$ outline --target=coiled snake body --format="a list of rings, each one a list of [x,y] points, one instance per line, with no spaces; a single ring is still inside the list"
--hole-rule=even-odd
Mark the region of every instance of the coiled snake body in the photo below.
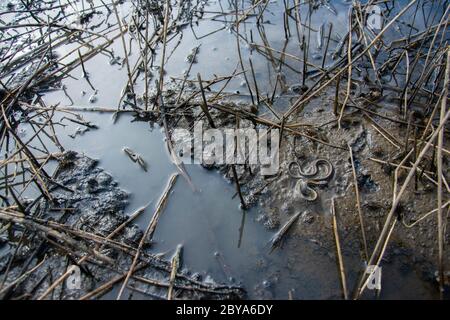
[[[298,179],[294,188],[294,191],[307,201],[315,201],[318,196],[317,192],[311,186],[318,185],[323,185],[328,183],[328,181],[332,175],[334,170],[333,166],[329,160],[323,159],[317,159],[312,162],[310,167],[304,172],[301,164],[297,161],[293,161],[289,163],[288,170],[288,174],[293,178]],[[319,171],[319,166],[326,167],[325,171],[323,175],[317,176]]]

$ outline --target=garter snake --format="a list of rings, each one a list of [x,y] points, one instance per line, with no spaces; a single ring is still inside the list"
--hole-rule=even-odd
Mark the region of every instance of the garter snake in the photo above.
[[[312,161],[309,167],[304,172],[302,164],[298,161],[293,161],[289,163],[288,170],[288,175],[297,180],[294,190],[301,197],[308,201],[315,201],[318,196],[317,192],[311,186],[318,185],[325,185],[333,174],[334,168],[330,161],[323,159],[317,159]],[[319,167],[325,167],[325,171],[322,175],[318,175],[319,173]]]

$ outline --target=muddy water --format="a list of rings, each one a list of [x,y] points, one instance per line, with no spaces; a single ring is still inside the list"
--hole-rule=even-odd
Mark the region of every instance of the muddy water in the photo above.
[[[201,166],[188,165],[187,170],[199,192],[193,192],[183,178],[179,178],[156,230],[154,252],[166,252],[169,258],[178,244],[183,244],[183,266],[193,271],[199,271],[205,279],[209,276],[218,281],[240,283],[246,288],[249,298],[304,299],[325,299],[342,298],[334,247],[326,248],[312,238],[294,238],[287,236],[284,247],[271,253],[268,243],[274,233],[265,229],[259,219],[267,208],[257,206],[246,212],[239,209],[239,199],[233,196],[236,189],[217,172],[204,170]],[[152,211],[170,176],[176,169],[170,162],[165,148],[164,134],[159,127],[152,127],[146,122],[134,122],[132,117],[123,115],[114,123],[110,113],[97,113],[83,112],[82,117],[98,126],[99,130],[91,130],[70,138],[79,127],[66,120],[61,120],[66,126],[56,128],[61,144],[67,149],[75,150],[100,160],[100,165],[114,176],[122,188],[130,192],[129,214],[150,202],[149,209],[137,221],[143,228],[147,225]],[[217,75],[229,75],[236,67],[239,61],[236,54],[236,36],[228,31],[225,19],[231,20],[231,16],[213,19],[214,14],[207,14],[198,26],[185,28],[182,38],[170,41],[167,49],[170,57],[166,66],[166,82],[172,77],[183,78],[183,73],[189,66],[186,57],[195,46],[200,46],[199,54],[190,74],[193,80],[199,71],[205,80]],[[48,104],[117,108],[122,90],[127,80],[125,66],[110,65],[110,57],[100,54],[85,63],[93,89],[81,75],[81,68],[70,73],[75,78],[66,78],[63,82],[66,89],[48,93],[44,98]],[[432,287],[404,263],[393,262],[383,272],[383,289],[380,298],[434,298]],[[268,60],[254,52],[244,41],[240,41],[244,62],[252,58],[260,91],[270,94],[277,74]],[[284,6],[281,1],[272,1],[268,7],[265,27],[267,39],[274,48],[282,51],[284,44],[284,32],[282,26]],[[334,23],[333,30],[336,40],[347,28],[347,4],[343,1],[332,2],[338,12],[336,16],[328,9],[322,8],[313,15],[312,27],[318,29],[321,23],[328,19]],[[354,287],[361,265],[358,253],[344,253],[349,289]],[[286,59],[293,69],[282,67],[288,85],[301,82],[301,63],[294,59]],[[138,165],[130,161],[123,151],[123,147],[128,147],[140,154],[148,164],[149,172],[144,172]],[[226,92],[248,94],[242,77],[230,82]],[[233,10],[228,1],[209,1],[205,11]],[[298,43],[291,38],[286,51],[299,56]],[[120,40],[116,40],[112,47],[116,55],[123,56]],[[248,34],[254,20],[241,24],[242,33]],[[321,63],[320,52],[310,51],[313,63]],[[136,42],[129,58],[132,66],[138,54]],[[253,29],[254,42],[261,43],[260,35]],[[201,39],[195,38],[217,30],[220,31]],[[59,50],[61,55],[70,50],[70,45]],[[155,58],[155,66],[160,62],[160,49]],[[312,47],[316,47],[315,32],[310,43]],[[143,91],[141,78],[136,87]],[[130,4],[125,3],[122,9],[125,13]],[[292,25],[291,32],[296,33]]]

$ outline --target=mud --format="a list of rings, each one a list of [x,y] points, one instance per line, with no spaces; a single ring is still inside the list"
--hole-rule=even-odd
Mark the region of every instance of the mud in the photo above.
[[[344,255],[349,257],[359,254],[361,261],[367,261],[365,254],[353,182],[353,176],[350,156],[346,142],[352,148],[358,184],[368,252],[372,251],[392,203],[394,173],[396,166],[388,164],[381,164],[369,159],[374,158],[390,163],[399,163],[404,155],[401,148],[394,146],[374,128],[371,121],[367,120],[358,109],[348,107],[350,115],[343,118],[342,129],[338,130],[336,118],[333,112],[334,96],[329,92],[325,92],[312,100],[302,111],[288,119],[295,123],[299,122],[310,128],[303,133],[314,132],[315,136],[326,142],[342,148],[333,148],[305,138],[294,135],[283,137],[280,149],[280,173],[276,176],[261,176],[258,167],[236,166],[240,184],[244,194],[245,202],[250,206],[256,205],[263,209],[257,220],[269,230],[277,231],[295,214],[302,212],[301,217],[293,225],[284,240],[296,242],[295,238],[307,239],[327,249],[329,254],[335,255],[335,242],[331,225],[331,198],[335,199],[341,243]],[[383,264],[390,265],[395,261],[404,265],[410,271],[416,272],[422,280],[428,282],[437,289],[437,235],[436,228],[437,220],[431,215],[412,227],[407,227],[426,213],[434,209],[437,202],[434,182],[422,175],[417,178],[417,189],[414,182],[409,186],[397,211],[398,226],[383,258]],[[319,196],[317,200],[311,202],[301,198],[295,191],[295,179],[287,174],[289,163],[298,159],[308,164],[317,159],[326,159],[332,163],[334,170],[333,178],[324,186],[314,187]],[[396,93],[386,90],[386,96],[370,101],[384,107],[373,107],[371,103],[360,101],[366,109],[396,120],[398,105],[391,102]],[[403,142],[407,128],[406,124],[401,124],[375,116],[378,123],[384,128],[398,141]],[[218,112],[212,104],[210,112],[217,126],[221,128],[236,128],[236,117]],[[203,115],[201,109],[197,109],[170,122],[176,128],[193,129],[193,120]],[[203,165],[207,170],[218,169],[227,181],[234,182],[231,167],[226,165]],[[231,109],[252,111],[250,107],[243,102],[227,100],[218,103]],[[239,118],[239,128],[255,128],[254,121]],[[402,183],[408,171],[404,169],[399,171],[399,183]],[[171,95],[166,95],[165,100],[170,111]],[[202,100],[194,100],[189,105],[198,107]],[[360,97],[368,96],[371,92],[369,87]],[[450,255],[445,255],[445,264],[450,263]],[[444,243],[449,244],[450,237],[447,233]],[[204,121],[204,130],[211,127]]]
[[[45,200],[33,201],[28,207],[28,215],[46,221],[53,221],[63,224],[68,228],[79,231],[92,232],[105,238],[128,219],[124,211],[127,205],[128,194],[119,188],[113,177],[98,166],[97,161],[73,152],[67,152],[59,158],[59,164],[54,176],[60,184],[72,191],[56,190],[52,193],[54,201],[50,202]],[[8,267],[9,272],[2,291],[2,299],[14,299],[18,298],[37,299],[85,253],[77,248],[61,244],[52,246],[46,241],[59,242],[50,236],[29,229],[25,230],[19,227],[1,234],[2,244],[2,253],[0,263],[0,273],[5,274]],[[58,285],[46,299],[79,299],[118,274],[122,274],[127,271],[132,259],[129,254],[105,247],[101,252],[114,261],[112,265],[91,261],[89,265],[81,267],[80,287],[74,288],[66,285],[70,278]],[[130,282],[126,295],[165,299],[168,277],[171,270],[170,257],[163,258],[164,254],[159,256],[143,251],[143,267],[133,275],[145,280]],[[240,299],[246,293],[238,287],[217,284],[210,276],[204,280],[200,274],[194,274],[184,267],[178,274],[174,285],[177,299]],[[129,224],[113,239],[135,248],[144,233],[137,224]],[[8,285],[20,277],[28,265],[37,265],[40,261],[44,261],[37,270],[13,287]],[[13,252],[15,258],[9,266]],[[147,242],[145,247],[151,247],[151,243]],[[4,241],[9,238],[19,241]],[[87,246],[96,246],[93,241]],[[154,282],[150,286],[145,281]],[[102,293],[96,297],[101,297]]]
[[[99,244],[85,237],[91,233],[106,237],[142,205],[154,204],[168,175],[177,170],[163,152],[165,140],[177,128],[190,129],[201,118],[208,129],[196,74],[201,73],[211,115],[217,126],[223,128],[268,127],[257,123],[254,116],[280,123],[265,102],[281,115],[314,84],[322,72],[316,66],[302,69],[304,59],[319,65],[322,59],[330,75],[345,64],[348,1],[337,1],[330,8],[327,1],[312,1],[311,32],[304,23],[299,23],[303,41],[293,31],[295,10],[285,8],[282,2],[269,1],[261,20],[252,14],[247,16],[236,34],[234,13],[241,14],[255,2],[243,1],[239,10],[232,2],[210,1],[173,1],[167,43],[162,43],[165,4],[161,1],[146,2],[148,6],[135,6],[130,1],[119,1],[120,15],[129,22],[124,40],[129,51],[124,53],[112,7],[95,0],[95,9],[82,8],[80,1],[60,9],[57,3],[36,3],[35,8],[49,14],[54,23],[52,27],[45,24],[33,29],[34,20],[19,1],[0,3],[2,36],[0,74],[1,83],[17,96],[7,107],[6,113],[16,134],[26,142],[46,120],[52,118],[51,127],[28,145],[48,173],[56,167],[55,178],[62,187],[52,187],[53,201],[44,200],[34,181],[21,190],[32,173],[16,163],[15,140],[8,135],[1,136],[2,161],[13,161],[1,172],[15,189],[29,216],[39,220],[39,226],[58,221],[68,229],[64,234],[83,231],[87,234],[74,236],[80,245],[94,247]],[[354,290],[367,261],[357,207],[348,144],[353,152],[368,252],[372,252],[392,203],[394,166],[388,163],[400,163],[412,142],[405,148],[405,137],[413,136],[400,109],[403,79],[407,70],[401,55],[391,50],[388,55],[376,48],[381,84],[376,83],[370,62],[364,57],[354,64],[350,98],[338,129],[334,82],[284,121],[298,132],[284,133],[281,142],[279,175],[263,177],[257,166],[235,166],[247,209],[238,208],[238,194],[234,190],[234,176],[229,166],[206,165],[201,173],[198,168],[187,168],[201,192],[193,193],[183,178],[173,193],[179,197],[169,202],[167,215],[163,215],[153,243],[146,243],[142,261],[143,266],[129,282],[125,298],[165,299],[171,267],[170,252],[181,243],[186,243],[185,264],[175,279],[175,299],[285,298],[342,299],[330,211],[331,199],[336,203],[337,224],[350,292]],[[437,298],[437,220],[434,213],[419,221],[424,214],[436,208],[435,158],[429,152],[422,164],[429,175],[418,175],[409,186],[396,213],[397,223],[381,263],[384,268],[382,298]],[[0,225],[0,279],[3,298],[38,298],[72,265],[87,253],[35,229],[5,222]],[[133,253],[153,212],[147,209],[142,218],[130,223],[115,239],[119,247],[103,246],[100,252],[116,262],[107,264],[93,257],[81,265],[82,290],[70,290],[63,281],[45,298],[58,299],[77,299],[128,270]],[[320,186],[311,186],[318,194],[316,201],[307,201],[295,192],[296,180],[287,174],[290,162],[296,160],[309,164],[318,159],[330,161],[334,168],[332,177]],[[429,96],[430,89],[440,91],[439,74],[435,72],[419,90],[408,111],[414,111],[414,125],[424,128],[436,98]],[[423,29],[444,10],[433,2],[431,8],[424,5],[417,15],[417,28],[408,27],[408,13],[382,37],[386,42]],[[251,86],[242,74],[231,77],[227,87],[221,88],[223,81],[212,83],[239,70],[235,45],[240,45]],[[2,186],[2,210],[19,209],[5,181]],[[270,253],[270,240],[295,214],[299,216]],[[143,32],[155,32],[144,64],[142,46]],[[156,80],[160,74],[161,50],[167,45],[162,91]],[[121,281],[93,297],[116,298]],[[391,18],[406,1],[386,3],[386,13]],[[396,43],[412,55],[420,42],[408,43],[404,40]],[[43,162],[48,153],[66,151],[56,162]],[[324,37],[328,32],[327,18],[333,25],[329,51]],[[113,35],[115,39],[102,50],[89,51]],[[128,86],[127,63],[132,66],[134,86]],[[443,155],[444,177],[448,176],[448,151]],[[391,137],[383,136],[368,116],[372,117]],[[312,40],[308,52],[304,52],[305,37],[309,32]],[[339,88],[341,103],[347,80],[344,75]],[[408,79],[414,90],[420,69]],[[24,272],[42,262],[36,271],[22,279]],[[442,62],[432,56],[436,71],[442,69]],[[400,185],[409,170],[399,170]],[[83,55],[90,51],[80,65],[77,45]],[[377,294],[369,291],[362,298],[378,298]],[[449,247],[449,234],[444,231],[444,246]],[[390,74],[397,55],[398,71]],[[151,17],[145,28],[142,19],[148,13]],[[446,250],[443,263],[448,266],[450,257]],[[0,100],[9,96],[2,86]],[[354,51],[364,48],[359,38]],[[292,30],[283,28],[285,16]],[[254,102],[259,87],[261,103]],[[167,121],[169,133],[164,130],[163,116]],[[30,22],[32,27],[25,29],[19,25]],[[444,220],[448,224],[448,211],[443,210]],[[256,71],[252,80],[249,62]],[[149,85],[148,98],[144,84],[145,80]],[[55,130],[61,145],[51,134]],[[299,18],[307,19],[304,9]],[[41,33],[52,30],[53,36]],[[97,155],[100,163],[90,158]],[[4,121],[0,131],[6,131]]]

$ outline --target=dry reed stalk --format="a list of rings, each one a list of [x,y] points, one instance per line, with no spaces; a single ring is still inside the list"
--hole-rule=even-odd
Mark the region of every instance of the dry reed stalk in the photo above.
[[[343,260],[340,243],[337,223],[335,207],[334,198],[332,198],[331,201],[331,207],[332,225],[335,242],[338,261],[341,284],[343,292],[344,299],[348,301],[348,292],[347,288],[345,272]]]
[[[140,241],[131,265],[126,276],[117,296],[117,300],[120,300],[123,293],[127,285],[129,280],[133,273],[139,259],[143,245],[144,245],[145,241],[151,240],[160,216],[163,210],[168,198],[169,194],[173,187],[177,179],[178,174],[173,174],[170,178],[167,186],[162,196],[159,201],[151,220]]]
[[[447,101],[449,81],[450,67],[450,45],[447,49],[447,54],[444,85],[443,89],[444,95],[441,103],[440,118],[440,126],[442,126],[438,136],[437,163],[438,186],[437,187],[437,203],[438,209],[437,213],[438,231],[438,257],[439,279],[440,298],[443,299],[444,291],[444,252],[444,232],[443,228],[442,205],[442,194],[443,160],[442,149],[444,138],[444,128],[445,124],[444,119],[447,106]]]

